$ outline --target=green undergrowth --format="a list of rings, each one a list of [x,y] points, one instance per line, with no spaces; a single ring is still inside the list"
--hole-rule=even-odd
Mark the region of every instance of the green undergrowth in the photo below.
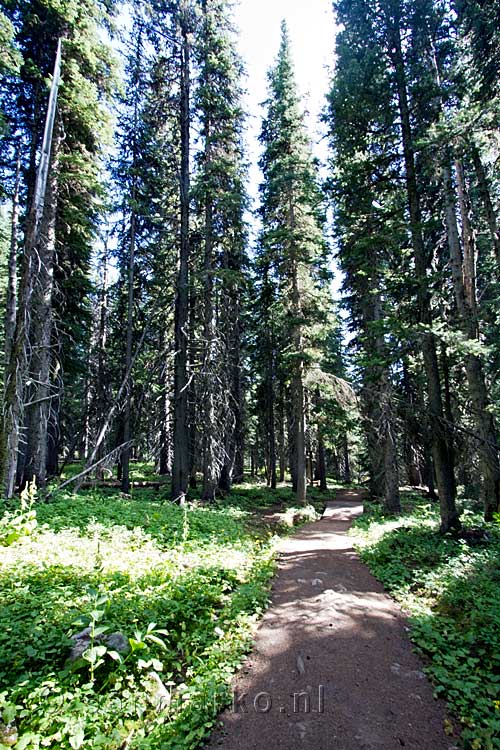
[[[85,490],[76,495],[61,491],[48,502],[36,502],[36,524],[18,520],[22,533],[5,537],[0,552],[0,749],[29,750],[43,748],[95,748],[110,750],[121,748],[197,748],[213,727],[219,710],[229,699],[229,680],[249,647],[254,624],[267,604],[269,580],[274,568],[276,529],[259,522],[259,512],[278,504],[285,513],[293,506],[293,495],[285,488],[274,494],[259,486],[243,485],[209,508],[192,503],[183,509],[170,503],[155,490],[135,489],[131,498],[110,489]],[[90,641],[77,661],[70,661],[71,637],[89,627]],[[122,646],[118,651],[109,635],[120,633]],[[11,526],[17,513],[11,509],[7,521]]]
[[[379,505],[366,503],[364,515],[356,521],[353,531],[359,538],[358,548],[361,556],[375,575],[410,614],[412,639],[418,652],[425,657],[426,671],[434,684],[436,695],[446,700],[455,716],[461,721],[463,747],[475,750],[492,750],[500,747],[500,524],[485,524],[480,516],[466,510],[463,515],[464,531],[459,538],[438,533],[439,518],[438,509],[417,495],[409,493],[405,497],[403,515],[399,518],[385,517]]]

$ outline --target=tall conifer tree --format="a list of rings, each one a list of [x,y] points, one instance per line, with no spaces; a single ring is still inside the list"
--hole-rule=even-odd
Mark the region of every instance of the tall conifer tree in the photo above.
[[[289,374],[291,469],[296,481],[297,500],[303,504],[306,499],[306,423],[305,378],[310,360],[310,334],[308,327],[315,319],[319,311],[326,249],[321,226],[320,198],[315,165],[311,153],[311,146],[306,131],[294,74],[287,28],[283,21],[281,32],[281,43],[276,62],[268,73],[269,89],[265,116],[260,137],[263,148],[260,164],[263,175],[261,190],[261,213],[262,229],[259,242],[261,259],[267,259],[263,264],[276,284],[280,302],[280,315],[285,347],[282,353]],[[266,335],[266,342],[271,343],[272,337]]]

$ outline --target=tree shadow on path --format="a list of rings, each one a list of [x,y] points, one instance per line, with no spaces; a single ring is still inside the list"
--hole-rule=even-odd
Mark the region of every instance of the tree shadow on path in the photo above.
[[[272,587],[270,607],[263,618],[256,636],[255,649],[235,681],[233,705],[223,715],[223,728],[212,737],[206,748],[257,750],[300,747],[306,750],[365,750],[376,749],[447,750],[454,743],[444,735],[443,724],[446,715],[443,704],[434,699],[418,658],[411,651],[405,617],[357,557],[347,532],[353,517],[361,512],[360,495],[350,491],[339,496],[340,503],[330,503],[323,520],[305,527],[282,544],[277,576]]]

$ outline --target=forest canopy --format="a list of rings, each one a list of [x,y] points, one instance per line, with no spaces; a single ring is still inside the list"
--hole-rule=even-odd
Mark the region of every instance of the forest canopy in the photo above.
[[[258,155],[249,143],[248,80],[232,0],[0,0],[0,670],[0,749],[198,750],[216,727],[219,711],[231,703],[229,683],[251,645],[256,623],[269,601],[278,550],[282,551],[276,586],[283,594],[263,622],[280,662],[259,662],[284,693],[310,701],[294,684],[322,674],[335,686],[335,714],[312,717],[326,737],[341,715],[359,747],[374,727],[399,745],[454,748],[459,724],[464,750],[499,750],[500,377],[500,0],[332,0],[336,32],[329,47],[330,79],[323,92],[320,122],[311,122],[286,21],[269,56],[266,94],[258,118]],[[354,550],[411,618],[410,634],[401,614],[357,558]],[[315,746],[303,723],[287,721],[304,747]],[[424,682],[427,675],[452,712],[451,722]],[[426,659],[424,668],[409,651],[408,636]],[[320,159],[316,124],[324,134]],[[349,668],[337,671],[339,652]]]
[[[397,514],[400,485],[420,486],[439,501],[442,531],[460,527],[457,498],[465,496],[483,504],[486,520],[499,511],[500,475],[498,448],[498,278],[500,259],[498,216],[498,3],[472,0],[437,2],[338,0],[333,4],[339,32],[331,47],[336,60],[322,116],[331,144],[328,164],[317,163],[297,84],[286,24],[282,26],[280,47],[270,67],[259,142],[261,179],[258,205],[249,205],[244,72],[230,2],[219,0],[140,3],[4,0],[0,20],[1,198],[2,202],[3,394],[0,429],[0,477],[6,500],[34,479],[38,488],[55,487],[66,465],[79,464],[72,485],[113,480],[129,493],[131,462],[149,461],[170,486],[170,499],[181,504],[195,492],[209,504],[247,474],[263,477],[270,487],[289,479],[300,503],[306,502],[308,484],[326,487],[326,475],[369,482],[371,495]],[[340,298],[333,294],[332,271],[343,284]]]

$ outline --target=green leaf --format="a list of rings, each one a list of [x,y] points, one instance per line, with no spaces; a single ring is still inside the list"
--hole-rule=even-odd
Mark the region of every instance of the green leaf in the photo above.
[[[159,646],[164,650],[167,650],[167,647],[163,640],[162,640],[156,636],[150,633],[148,633],[144,638],[155,643]]]
[[[74,750],[78,750],[83,745],[84,739],[84,728],[80,725],[68,739],[69,743]]]
[[[139,641],[133,638],[129,638],[129,642],[132,652],[139,650],[142,650],[147,648],[147,646],[145,642],[141,640]]]
[[[109,630],[109,626],[102,625],[97,627],[93,629],[93,633],[94,637],[101,635]]]
[[[98,659],[104,655],[107,651],[107,647],[103,645],[100,645],[87,649],[82,655],[83,658],[90,663],[95,665]]]
[[[25,732],[19,739],[15,746],[15,750],[24,750],[30,745],[34,745],[38,744],[39,740],[39,735],[32,732]]]

